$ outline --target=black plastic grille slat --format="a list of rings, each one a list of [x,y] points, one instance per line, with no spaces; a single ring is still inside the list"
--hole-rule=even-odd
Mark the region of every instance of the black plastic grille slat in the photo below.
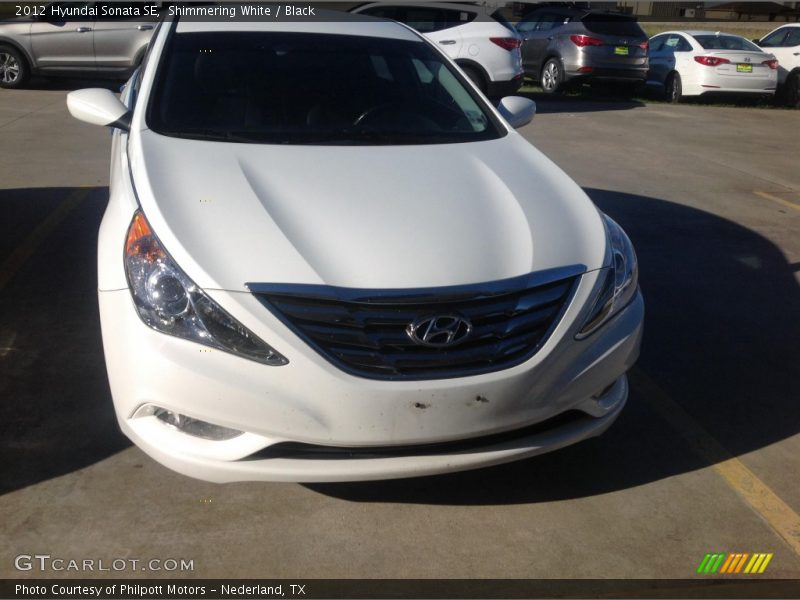
[[[518,278],[518,286],[512,285],[516,280],[486,284],[486,290],[477,285],[462,293],[440,293],[436,290],[418,290],[414,296],[398,292],[363,291],[319,286],[301,286],[253,292],[267,307],[324,357],[344,370],[363,377],[385,379],[413,379],[450,378],[509,368],[531,357],[546,340],[560,318],[577,280],[577,276],[573,275],[534,286],[529,278]],[[448,348],[433,348],[420,345],[406,334],[407,325],[421,318],[453,314],[470,320],[473,332],[460,343]]]

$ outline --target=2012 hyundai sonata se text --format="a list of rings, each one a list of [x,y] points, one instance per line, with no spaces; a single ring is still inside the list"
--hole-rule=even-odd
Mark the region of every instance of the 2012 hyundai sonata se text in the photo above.
[[[622,229],[593,205],[581,188],[513,129],[532,120],[536,105],[524,98],[508,97],[494,108],[439,49],[404,25],[363,17],[341,22],[165,22],[155,34],[144,62],[119,98],[105,89],[70,92],[67,106],[77,119],[113,127],[109,202],[99,233],[99,302],[106,361],[116,413],[123,432],[157,461],[188,476],[219,482],[246,480],[337,481],[412,477],[482,467],[540,454],[600,434],[617,418],[629,394],[625,373],[638,357],[644,311],[634,250]]]

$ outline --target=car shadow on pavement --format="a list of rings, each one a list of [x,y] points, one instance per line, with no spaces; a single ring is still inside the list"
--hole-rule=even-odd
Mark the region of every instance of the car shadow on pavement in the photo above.
[[[797,342],[800,338],[800,289],[794,275],[797,266],[788,263],[779,248],[758,233],[707,212],[658,199],[603,190],[586,189],[596,204],[624,227],[635,244],[640,262],[640,281],[646,304],[645,332],[641,357],[634,371],[642,372],[732,454],[738,456],[773,444],[800,433],[800,379],[797,375]],[[653,409],[652,391],[639,388],[634,377],[628,404],[618,421],[602,436],[550,454],[507,465],[450,475],[380,482],[325,484],[306,484],[310,489],[329,496],[352,501],[474,505],[529,503],[585,497],[630,488],[706,467],[708,463],[691,449],[679,432]]]
[[[96,255],[97,234],[108,194],[107,188],[93,188],[49,235],[36,237],[36,227],[44,227],[66,199],[84,193],[75,188],[0,189],[0,265],[0,374],[0,495],[18,489],[92,465],[129,446],[117,424],[108,387],[101,340],[97,300]]]
[[[576,94],[547,94],[543,92],[526,89],[515,94],[536,101],[537,114],[572,113],[583,113],[628,110],[644,107],[645,103],[637,99],[622,95],[589,89]]]

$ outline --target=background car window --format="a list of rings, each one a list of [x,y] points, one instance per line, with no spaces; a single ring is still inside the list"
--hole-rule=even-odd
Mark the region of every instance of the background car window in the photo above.
[[[500,10],[498,10],[491,14],[491,18],[505,27],[513,33],[517,33],[517,32],[513,25],[503,14]],[[477,15],[473,14],[473,20]]]
[[[526,33],[535,30],[539,22],[541,15],[538,14],[534,15],[529,15],[520,20],[516,26],[517,31],[521,33]]]
[[[461,19],[461,11],[457,11],[424,7],[406,6],[402,11],[397,20],[399,20],[421,33],[429,33],[443,30],[470,21]],[[469,13],[463,13],[465,17]]]
[[[792,47],[800,45],[800,27],[791,27],[789,32],[783,44],[788,47]]]
[[[788,33],[789,28],[780,28],[766,36],[760,41],[759,45],[762,47],[780,47],[784,45],[784,41]]]
[[[676,34],[671,34],[664,36],[663,45],[660,49],[665,52],[684,52],[691,51],[692,47],[684,37]],[[651,44],[651,52],[653,48]]]
[[[398,8],[391,6],[375,6],[361,11],[361,14],[365,14],[371,16],[395,20],[398,20]]]
[[[650,52],[657,52],[661,50],[663,46],[665,41],[667,40],[668,36],[664,35],[654,36],[650,41]]]
[[[728,35],[696,35],[695,38],[702,47],[707,50],[729,50],[752,51],[758,51],[761,49],[751,42],[741,37]]]
[[[548,31],[557,27],[561,26],[563,23],[563,18],[557,15],[553,14],[543,14],[537,26],[535,31]]]
[[[423,42],[370,37],[305,33],[249,32],[238,33],[210,32],[174,34],[159,70],[147,114],[147,123],[154,131],[171,136],[220,141],[293,144],[395,144],[450,143],[495,139],[506,133],[500,122],[484,110],[476,94],[435,50]]]
[[[635,17],[621,15],[605,14],[593,14],[585,15],[581,20],[588,31],[599,34],[629,37],[645,38],[646,35],[639,25]]]

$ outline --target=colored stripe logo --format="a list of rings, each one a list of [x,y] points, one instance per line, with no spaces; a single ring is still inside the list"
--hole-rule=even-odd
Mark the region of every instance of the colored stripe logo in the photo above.
[[[773,553],[707,553],[704,557],[697,569],[697,574],[759,574],[764,573],[773,556]]]

